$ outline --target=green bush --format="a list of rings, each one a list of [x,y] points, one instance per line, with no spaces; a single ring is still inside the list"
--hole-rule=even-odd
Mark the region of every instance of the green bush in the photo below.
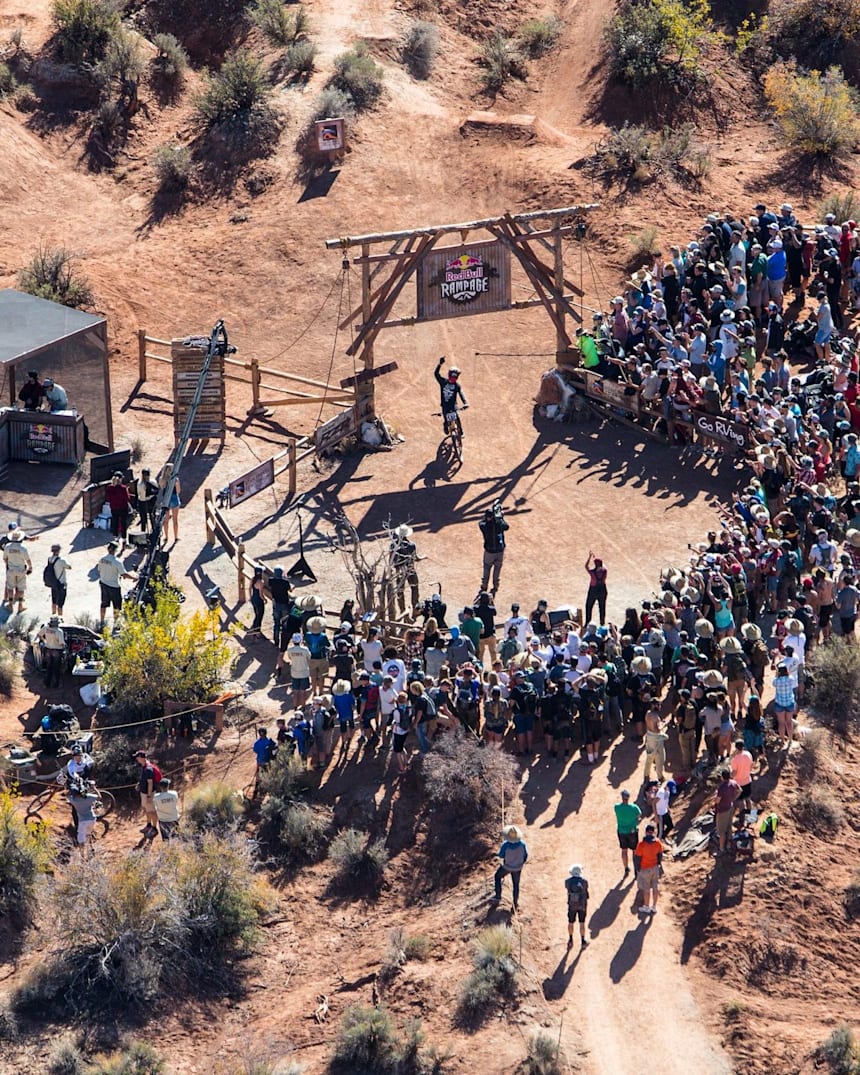
[[[848,644],[841,638],[833,638],[827,646],[817,646],[810,656],[808,662],[816,683],[810,700],[819,720],[835,728],[843,734],[847,734],[857,721],[860,698],[860,647]]]
[[[202,982],[214,988],[231,982],[233,961],[254,946],[259,918],[269,906],[268,889],[256,879],[249,850],[246,843],[205,834],[192,845],[174,845],[149,855],[132,855],[109,861],[101,857],[76,857],[56,879],[41,924],[51,949],[13,996],[17,1007],[96,1013],[119,1009],[130,1011],[150,1003],[165,988],[175,995],[183,989],[198,990]]]
[[[128,83],[139,83],[144,73],[145,65],[139,41],[137,36],[119,27],[112,35],[107,45],[102,59],[97,66],[97,75],[105,83],[117,82],[121,85]]]
[[[845,821],[845,811],[836,796],[827,788],[814,785],[797,794],[792,811],[800,825],[811,832],[835,834],[842,828]]]
[[[314,72],[318,47],[311,41],[306,39],[296,41],[289,45],[285,50],[278,64],[280,72],[286,77],[305,78]]]
[[[75,267],[75,256],[65,249],[40,246],[30,263],[18,273],[18,288],[24,292],[71,307],[92,306],[94,298],[89,282]]]
[[[512,994],[516,979],[517,969],[513,957],[513,933],[505,926],[490,926],[480,931],[475,941],[474,970],[461,984],[457,1006],[457,1018],[466,1025],[474,1024],[484,1018],[490,1007],[503,998]]]
[[[478,64],[482,68],[480,79],[483,89],[489,93],[498,93],[506,83],[513,79],[524,80],[528,77],[528,68],[525,60],[516,43],[496,29],[482,46],[478,59]]]
[[[836,1027],[819,1049],[818,1053],[821,1059],[827,1064],[830,1075],[857,1075],[860,1064],[860,1050],[853,1031],[848,1025],[844,1023]]]
[[[283,810],[281,824],[278,830],[277,841],[279,856],[289,863],[293,864],[313,861],[321,857],[327,846],[329,825],[327,817],[306,804],[297,803],[289,805]]]
[[[310,32],[310,21],[305,8],[301,4],[288,8],[282,0],[255,0],[248,8],[249,18],[259,29],[269,43],[277,47],[285,48]]]
[[[204,92],[198,95],[195,102],[197,120],[203,127],[216,132],[226,141],[241,149],[268,149],[277,141],[281,127],[280,120],[271,103],[272,90],[268,71],[262,62],[246,50],[240,50],[229,55],[219,71],[212,75]]]
[[[381,884],[389,856],[381,839],[371,840],[367,834],[354,829],[346,829],[333,838],[329,848],[329,857],[335,868],[335,881],[344,887],[356,885],[378,888]]]
[[[524,1063],[524,1075],[562,1075],[563,1069],[562,1065],[563,1061],[560,1055],[557,1041],[544,1032],[539,1031],[532,1036],[529,1042],[528,1053]]]
[[[219,629],[217,612],[201,611],[183,617],[178,593],[173,588],[158,585],[153,590],[153,605],[126,604],[121,629],[109,638],[104,651],[104,686],[115,695],[114,712],[123,714],[130,720],[149,717],[161,711],[166,698],[191,704],[209,701],[223,683],[231,660],[228,639]]]
[[[436,818],[444,825],[454,816],[463,824],[502,823],[501,802],[512,802],[518,787],[518,771],[514,759],[506,753],[484,749],[482,743],[458,730],[455,734],[442,737],[423,758],[422,773],[425,801]]]
[[[134,1041],[130,1046],[103,1058],[97,1059],[93,1065],[87,1069],[87,1075],[163,1075],[166,1071],[165,1063],[153,1047],[148,1044]]]
[[[687,86],[698,76],[702,47],[714,37],[707,0],[624,0],[619,12],[607,24],[606,37],[613,74],[636,90],[657,79],[674,84]]]
[[[141,744],[125,734],[107,731],[98,735],[97,746],[93,755],[101,787],[118,787],[136,785],[140,775],[140,769],[133,757],[135,750],[141,748]]]
[[[0,791],[0,916],[6,916],[20,923],[29,919],[35,905],[36,887],[39,876],[47,870],[51,860],[51,850],[46,828],[30,828],[25,823],[15,797],[9,789]]]
[[[380,100],[383,90],[383,70],[373,59],[364,43],[359,43],[351,49],[337,56],[334,61],[334,72],[327,83],[327,87],[333,87],[346,95],[352,103],[354,110],[360,112],[374,108]]]
[[[563,25],[561,20],[555,15],[549,15],[527,20],[519,29],[517,33],[517,39],[523,53],[533,59],[541,58],[550,52],[558,45]]]
[[[20,647],[19,640],[5,631],[0,631],[0,694],[7,697],[11,696],[14,686],[16,676],[20,666]]]
[[[186,147],[173,142],[158,146],[153,156],[153,167],[161,189],[166,190],[181,190],[186,188],[190,181],[193,169],[193,160],[190,150]]]
[[[680,179],[687,178],[698,180],[709,172],[711,164],[708,148],[697,141],[694,125],[667,127],[656,132],[644,126],[625,124],[620,128],[610,128],[608,134],[598,146],[593,159],[596,170],[608,176],[626,176],[638,182],[650,181],[660,175],[668,174]]]
[[[403,61],[412,75],[417,79],[427,79],[431,72],[439,47],[439,30],[433,23],[419,20],[411,24],[405,36],[402,48],[402,55]]]
[[[226,832],[235,828],[244,812],[244,803],[239,793],[226,782],[216,781],[195,787],[188,795],[185,803],[184,814],[186,821],[198,831]]]
[[[817,71],[802,72],[792,63],[773,65],[763,79],[765,95],[781,128],[785,144],[797,151],[823,160],[842,157],[854,151],[860,140],[860,126],[856,118],[860,100],[855,90],[848,84],[839,68],[831,67],[823,74]]]
[[[0,62],[0,97],[4,98],[14,95],[18,87],[18,82],[7,63]]]
[[[824,220],[828,213],[833,213],[838,222],[856,220],[860,210],[860,200],[855,191],[850,189],[842,192],[834,192],[822,200],[817,211],[817,219]]]
[[[176,86],[181,85],[186,76],[188,64],[187,54],[179,41],[172,33],[157,33],[152,37],[152,42],[158,52],[152,62],[154,71],[163,79],[170,84]]]
[[[419,1020],[411,1020],[400,1034],[391,1015],[386,1008],[380,1006],[372,1007],[358,1005],[347,1009],[341,1021],[329,1070],[346,1075],[442,1075],[445,1069],[447,1057],[441,1056],[433,1049],[424,1049],[425,1038]]]
[[[89,64],[95,65],[103,58],[114,35],[120,28],[120,20],[116,4],[109,0],[53,0],[52,15],[55,31],[53,41],[55,53],[60,60],[76,65]]]
[[[313,101],[311,112],[311,122],[323,119],[348,117],[353,115],[355,111],[352,100],[341,90],[334,87],[329,87],[322,90]]]

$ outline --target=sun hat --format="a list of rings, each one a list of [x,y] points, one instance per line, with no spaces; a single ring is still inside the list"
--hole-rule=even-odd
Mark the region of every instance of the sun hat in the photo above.
[[[742,647],[740,642],[735,637],[731,636],[721,640],[719,644],[720,648],[724,653],[731,654],[737,654],[742,652]]]
[[[762,639],[762,633],[760,628],[756,624],[748,623],[741,628],[741,632],[747,641],[756,641]]]
[[[804,632],[804,628],[802,622],[795,618],[790,618],[784,623],[789,634],[796,636],[798,636]]]
[[[522,831],[515,825],[510,825],[503,829],[503,834],[507,839],[514,840],[518,840],[522,839]]]
[[[631,668],[634,673],[642,675],[650,673],[652,670],[652,664],[650,659],[646,656],[636,656],[631,663]]]
[[[297,603],[299,608],[305,611],[318,610],[322,604],[320,597],[311,593],[300,598]]]
[[[578,864],[573,864],[569,869],[569,875],[575,877],[581,876],[582,872],[582,867]]]
[[[308,630],[316,633],[324,631],[326,626],[326,620],[321,616],[314,616],[309,618],[306,625]]]
[[[850,528],[846,534],[846,542],[856,548],[860,546],[860,530]]]
[[[682,588],[679,595],[683,598],[686,598],[694,605],[699,603],[701,599],[701,592],[695,587],[689,585]]]
[[[725,682],[723,676],[717,669],[708,669],[702,676],[701,682],[704,687],[712,689],[725,687]]]
[[[713,636],[714,628],[710,621],[703,618],[695,621],[695,630],[697,635],[704,638],[709,638]]]
[[[352,688],[350,682],[339,678],[334,684],[332,688],[332,694],[335,696],[342,696],[350,693]]]
[[[413,533],[413,529],[406,524],[400,524],[394,531],[394,535],[401,538],[409,538]]]
[[[733,310],[724,310],[720,315],[720,320],[723,322],[727,322],[735,320],[735,315]]]

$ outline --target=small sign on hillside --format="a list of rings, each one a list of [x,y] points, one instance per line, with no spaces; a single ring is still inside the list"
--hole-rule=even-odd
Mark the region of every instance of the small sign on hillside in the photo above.
[[[345,122],[343,118],[333,118],[316,121],[314,126],[316,142],[318,150],[323,153],[333,153],[342,152],[345,147]]]

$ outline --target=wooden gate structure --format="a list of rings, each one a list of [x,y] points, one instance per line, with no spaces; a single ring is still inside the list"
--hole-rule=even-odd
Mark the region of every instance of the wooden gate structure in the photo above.
[[[326,240],[326,249],[348,250],[360,247],[360,255],[351,261],[361,269],[362,301],[337,327],[344,329],[359,319],[357,331],[346,353],[362,361],[358,374],[349,380],[356,390],[356,415],[359,422],[375,415],[375,380],[392,366],[374,367],[374,344],[381,329],[411,325],[429,320],[495,311],[543,306],[555,327],[557,361],[572,361],[572,341],[567,331],[567,318],[582,323],[573,301],[583,295],[582,289],[565,277],[562,238],[580,233],[585,213],[599,207],[597,203],[500,216],[468,222]],[[411,278],[418,279],[416,315],[391,319],[394,306]],[[534,289],[535,297],[513,302],[510,295],[512,261],[517,262]],[[441,246],[438,242],[447,235],[459,236],[456,246]],[[386,252],[372,252],[381,243],[389,247]],[[542,258],[541,249],[551,254],[551,262]]]

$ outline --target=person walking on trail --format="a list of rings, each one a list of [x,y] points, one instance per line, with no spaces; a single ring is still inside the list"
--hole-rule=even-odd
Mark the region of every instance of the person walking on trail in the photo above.
[[[509,875],[511,879],[513,891],[513,910],[518,910],[521,871],[528,859],[528,851],[520,829],[513,824],[503,830],[504,840],[496,856],[501,859],[501,864],[496,871],[494,878],[494,895],[491,902],[498,904],[501,900],[502,894],[502,883],[505,877]]]
[[[567,895],[568,919],[568,948],[572,947],[573,943],[574,924],[578,919],[581,944],[584,948],[588,943],[585,924],[589,891],[588,880],[583,876],[582,865],[575,864],[570,867],[568,878],[564,881]]]
[[[42,627],[37,636],[42,648],[42,653],[45,670],[45,684],[47,688],[60,686],[66,642],[64,633],[60,625],[60,616],[52,615],[49,620],[48,624]]]
[[[644,782],[648,782],[651,777],[652,768],[656,766],[657,779],[662,783],[664,776],[664,769],[666,761],[666,744],[669,738],[662,729],[659,708],[653,707],[647,711],[645,718],[645,751]]]
[[[157,783],[161,778],[160,770],[157,774],[155,768],[150,761],[145,751],[139,749],[133,756],[140,768],[137,787],[140,795],[141,803],[146,819],[146,824],[142,830],[143,835],[148,838],[155,835],[158,830],[158,819],[153,800],[154,791]]]
[[[67,573],[70,569],[70,563],[60,555],[61,549],[60,544],[53,544],[43,574],[43,581],[50,590],[51,594],[51,611],[53,615],[62,617],[67,594]]]
[[[460,435],[463,436],[462,428],[458,415],[458,399],[464,409],[468,408],[468,403],[459,384],[460,371],[457,366],[450,366],[447,378],[443,377],[440,372],[442,367],[445,363],[445,356],[440,356],[434,372],[435,378],[440,388],[440,406],[443,422],[443,431],[447,433],[447,423],[450,417],[454,419],[460,429]]]
[[[585,623],[592,623],[592,613],[596,603],[598,607],[600,626],[606,625],[607,578],[608,574],[602,559],[595,557],[590,550],[584,567],[589,576],[589,585],[586,597],[585,614]]]
[[[647,824],[644,838],[638,843],[634,855],[638,891],[641,897],[640,914],[656,914],[659,889],[659,879],[662,869],[663,845],[657,838],[655,824]]]
[[[714,808],[716,828],[716,832],[719,838],[719,853],[722,854],[726,848],[726,842],[731,830],[732,821],[734,816],[736,803],[741,793],[741,789],[738,783],[732,777],[730,768],[723,768],[719,775],[720,779],[715,792]]]
[[[642,815],[640,807],[636,804],[630,802],[630,792],[626,790],[621,790],[621,803],[615,804],[614,808],[618,840],[624,869],[624,878],[630,874],[629,851],[634,852],[634,857],[639,843],[638,828]]]
[[[509,528],[509,524],[504,520],[500,503],[496,501],[491,508],[487,509],[479,525],[483,541],[483,570],[480,591],[488,590],[492,572],[492,597],[497,594],[504,558],[506,543],[505,533]]]

